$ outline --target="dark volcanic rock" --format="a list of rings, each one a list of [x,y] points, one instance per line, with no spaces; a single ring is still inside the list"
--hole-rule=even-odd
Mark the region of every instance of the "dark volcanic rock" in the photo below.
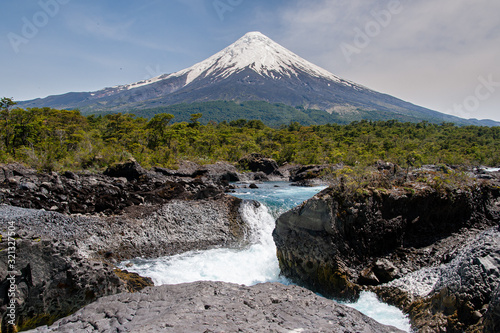
[[[24,176],[33,172],[33,171],[28,169],[21,164],[17,163],[11,163],[13,164],[4,165],[0,165],[0,183],[2,182],[9,181],[9,179],[15,179],[15,177],[20,177]]]
[[[19,290],[23,291],[19,296],[17,301],[20,306],[17,316],[19,327],[32,327],[51,322],[71,313],[102,296],[116,293],[122,291],[139,289],[149,284],[145,279],[120,272],[114,272],[114,267],[105,263],[137,257],[155,257],[175,254],[191,250],[204,249],[225,244],[233,245],[243,241],[247,232],[247,227],[240,214],[241,200],[231,197],[224,197],[218,200],[202,200],[194,201],[174,200],[159,206],[134,206],[126,210],[126,215],[107,217],[88,217],[68,216],[57,213],[0,205],[1,245],[4,251],[7,246],[8,238],[6,232],[8,223],[12,221],[16,229],[17,258],[16,270],[29,266],[33,285],[22,282],[27,279],[18,278]],[[6,286],[7,256],[0,256],[1,279]],[[4,292],[0,297],[0,304],[6,305],[9,301]],[[244,202],[252,209],[254,202]],[[0,310],[5,313],[5,307]]]
[[[269,177],[263,172],[261,171],[257,171],[259,172],[254,172],[252,176],[253,176],[251,180],[260,181],[269,181]]]
[[[2,332],[7,332],[7,326],[8,319],[6,310],[11,301],[6,290],[12,285],[9,278],[15,275],[16,295],[14,300],[16,307],[15,321],[19,330],[30,328],[46,324],[50,324],[57,319],[68,315],[103,296],[115,294],[126,290],[124,284],[115,274],[111,266],[102,262],[90,260],[83,256],[75,246],[53,239],[47,239],[41,240],[37,234],[25,233],[22,238],[16,237],[15,270],[12,274],[7,264],[6,256],[2,256],[0,263],[0,301],[1,311],[4,316],[2,322]],[[5,236],[0,244],[5,254],[7,244]]]
[[[67,216],[58,213],[0,205],[0,226],[6,226],[9,221],[13,221],[19,230],[29,230],[43,239],[47,237],[70,242],[76,242],[81,251],[92,257],[98,257],[109,261],[127,259],[140,256],[153,257],[175,254],[190,250],[203,249],[218,245],[239,243],[244,239],[248,227],[242,219],[240,212],[242,200],[229,196],[224,196],[217,200],[198,200],[194,201],[172,200],[162,205],[150,206],[134,206],[126,208],[123,215],[107,217],[86,216]],[[255,205],[254,201],[244,203],[250,206]]]
[[[441,331],[462,332],[477,329],[488,322],[494,326],[495,320],[498,320],[498,298],[495,294],[495,290],[499,288],[500,276],[500,232],[497,227],[481,233],[463,244],[462,248],[458,249],[450,262],[437,267],[425,268],[376,288],[375,291],[383,298],[390,302],[397,304],[410,314],[413,327],[421,331]],[[394,288],[407,293],[406,298],[411,301],[401,304],[394,300]],[[486,309],[488,310],[483,324],[483,316]],[[497,332],[494,330],[484,330],[488,332]]]
[[[123,177],[130,181],[138,179],[142,176],[146,174],[146,170],[141,167],[139,163],[134,160],[129,161],[124,163],[120,163],[109,167],[105,170],[103,174],[107,176],[118,178]]]
[[[480,185],[445,191],[436,190],[427,186],[416,184],[414,188],[394,188],[390,190],[361,189],[354,191],[338,188],[329,188],[306,202],[279,217],[273,235],[277,246],[280,265],[283,274],[324,294],[342,298],[356,298],[360,289],[390,281],[417,270],[448,263],[456,257],[462,247],[484,230],[498,224],[500,220],[500,206],[499,191],[496,186]],[[477,299],[477,294],[485,294],[477,289],[479,284],[472,279],[469,284],[470,288],[449,289],[451,294],[460,296],[455,298],[468,300],[473,313],[489,302],[485,297]],[[471,312],[458,312],[456,321],[470,326],[472,321],[467,318]],[[470,270],[469,278],[481,276],[464,262],[463,270]],[[440,306],[448,301],[448,297],[435,301],[439,304],[436,311],[445,311]],[[412,303],[411,296],[399,296],[401,302]],[[486,256],[491,255],[494,247],[489,247]],[[486,273],[489,278],[495,279],[495,274]],[[442,327],[462,327],[450,324]]]
[[[120,294],[103,298],[70,316],[59,321],[50,327],[41,327],[31,332],[176,332],[305,332],[403,332],[393,327],[385,326],[365,316],[353,309],[318,296],[307,290],[297,286],[286,286],[274,283],[261,284],[249,287],[220,282],[196,282],[191,284],[169,285],[145,289],[139,293],[131,294]]]
[[[156,167],[152,169],[156,172],[167,176],[188,177],[193,178],[200,177],[204,176],[214,180],[239,181],[240,179],[240,175],[237,170],[235,166],[231,164],[223,162],[218,162],[214,164],[204,165],[199,165],[194,162],[182,162],[177,170]]]
[[[278,169],[279,167],[275,160],[268,158],[266,158],[259,154],[254,153],[244,157],[238,161],[238,165],[243,169],[247,169],[253,172],[257,172],[261,171],[268,175],[274,174],[278,174]]]
[[[65,172],[61,175],[55,172],[48,174],[41,173],[15,165],[0,166],[0,174],[8,175],[0,185],[0,203],[27,208],[41,209],[69,214],[97,214],[114,215],[122,213],[126,207],[151,204],[161,204],[174,199],[199,199],[216,198],[223,195],[228,185],[224,177],[229,177],[223,167],[218,165],[206,166],[208,170],[201,170],[206,177],[197,177],[193,178],[174,175],[166,176],[163,172],[146,171],[133,160],[107,169],[105,173],[109,175]]]
[[[291,169],[290,170],[290,181],[295,182],[302,182],[318,178],[325,176],[328,171],[332,170],[332,165],[307,165],[305,166],[297,166]]]
[[[249,228],[240,213],[240,209],[257,209],[256,202],[244,202],[234,197],[224,195],[227,183],[217,171],[224,166],[218,166],[204,173],[207,177],[185,178],[144,170],[133,161],[106,172],[114,177],[97,174],[67,172],[44,174],[16,165],[0,166],[4,180],[0,184],[0,240],[0,247],[4,252],[9,241],[17,244],[16,281],[20,293],[15,300],[18,304],[17,321],[20,328],[32,328],[41,324],[48,324],[71,313],[102,296],[124,291],[135,291],[151,284],[149,280],[125,271],[115,270],[112,264],[120,260],[138,257],[155,257],[225,245],[233,246],[244,241]],[[10,301],[5,291],[7,286],[8,256],[0,256],[0,280],[2,284],[0,291],[0,315],[6,314],[6,306]],[[8,227],[12,224],[15,230],[14,240],[8,238]],[[76,213],[93,215],[65,215],[60,213]]]
[[[491,296],[491,301],[490,303],[484,319],[484,332],[492,333],[500,331],[500,283],[496,289]]]

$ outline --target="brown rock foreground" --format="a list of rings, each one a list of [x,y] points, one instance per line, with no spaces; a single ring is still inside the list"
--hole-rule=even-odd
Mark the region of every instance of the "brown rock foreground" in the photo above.
[[[383,325],[351,308],[318,296],[306,289],[296,286],[286,286],[275,283],[267,283],[248,287],[220,282],[196,282],[191,284],[169,285],[147,288],[138,293],[124,293],[103,298],[68,317],[58,321],[49,327],[40,327],[30,332],[36,333],[57,332],[146,332],[171,332],[176,333],[191,332],[304,332],[403,332],[396,328]]]

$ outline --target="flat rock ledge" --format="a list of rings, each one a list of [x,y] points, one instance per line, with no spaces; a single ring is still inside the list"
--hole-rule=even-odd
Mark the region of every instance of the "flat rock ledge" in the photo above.
[[[220,282],[197,282],[189,284],[169,285],[147,288],[138,293],[123,293],[102,298],[66,318],[59,320],[51,326],[40,327],[29,332],[144,332],[190,332],[303,332],[403,332],[397,328],[383,325],[353,309],[321,297],[306,289],[296,286],[287,286],[276,283],[265,283],[250,287]]]

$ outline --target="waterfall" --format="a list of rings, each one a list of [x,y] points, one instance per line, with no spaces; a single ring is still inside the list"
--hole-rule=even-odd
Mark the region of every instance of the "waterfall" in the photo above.
[[[274,227],[274,218],[269,212],[266,206],[252,201],[244,200],[240,208],[240,214],[251,230],[247,237],[250,243],[246,246],[238,249],[230,248],[220,248],[201,251],[192,251],[177,255],[153,259],[143,259],[139,258],[121,263],[120,267],[137,273],[152,278],[155,285],[172,284],[205,280],[230,282],[247,285],[252,285],[264,282],[286,282],[284,278],[279,276],[279,268],[276,256],[276,248],[272,236],[272,231]],[[133,265],[127,269],[128,263]]]
[[[272,235],[275,224],[275,219],[281,214],[311,197],[323,188],[292,187],[285,183],[270,183],[260,184],[258,189],[249,190],[242,189],[234,195],[244,199],[240,207],[240,215],[249,228],[249,233],[246,237],[247,243],[240,248],[220,248],[201,251],[194,251],[172,256],[153,259],[143,259],[139,258],[122,262],[119,267],[152,278],[155,285],[174,284],[205,280],[229,282],[246,285],[252,285],[265,282],[280,282],[286,284],[290,283],[287,279],[279,275],[279,266],[276,254],[276,248]],[[409,330],[409,322],[402,312],[396,308],[379,302],[374,294],[368,293],[363,293],[356,304],[345,304],[355,308],[378,321],[388,325],[392,325],[404,330]]]

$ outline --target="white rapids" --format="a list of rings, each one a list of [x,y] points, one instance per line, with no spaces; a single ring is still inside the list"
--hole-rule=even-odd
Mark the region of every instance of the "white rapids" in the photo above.
[[[247,285],[252,285],[269,281],[286,283],[286,279],[279,276],[279,269],[275,246],[272,236],[274,225],[274,219],[264,204],[257,207],[250,201],[243,201],[240,211],[245,221],[250,226],[250,233],[248,237],[249,245],[243,248],[220,248],[201,251],[192,251],[177,255],[155,259],[137,259],[123,262],[122,266],[133,263],[132,267],[126,269],[151,278],[156,285],[185,283],[205,280],[229,282]]]

